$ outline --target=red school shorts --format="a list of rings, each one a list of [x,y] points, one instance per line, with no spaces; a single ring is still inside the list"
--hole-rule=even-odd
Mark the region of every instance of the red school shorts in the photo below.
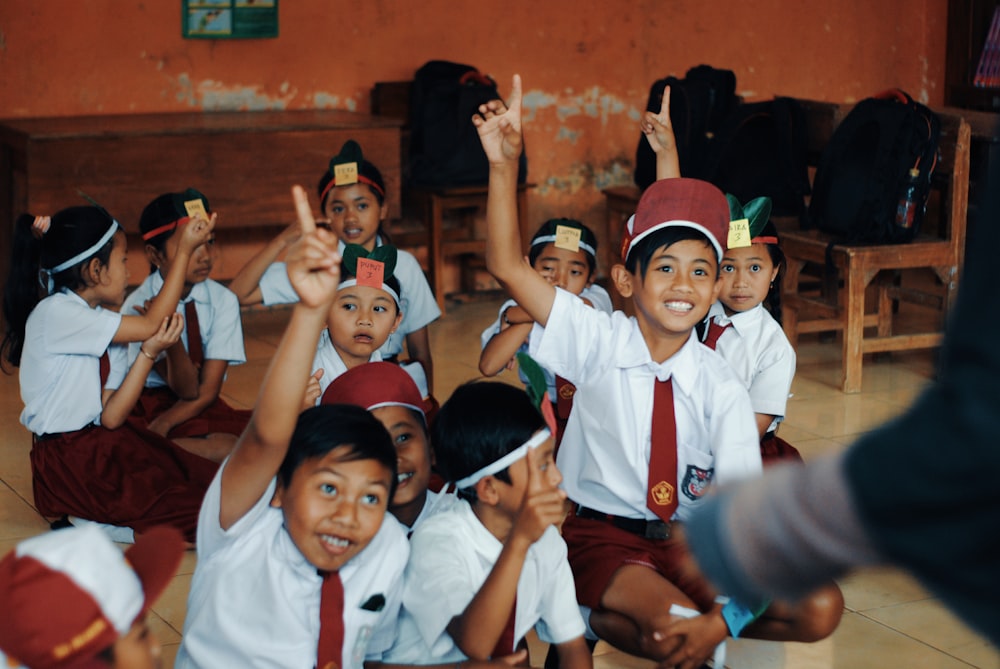
[[[684,542],[675,537],[663,540],[649,539],[616,527],[604,521],[579,517],[571,512],[563,524],[562,535],[568,546],[568,558],[574,577],[579,604],[595,609],[601,609],[601,598],[616,571],[626,564],[643,565],[653,570],[680,590],[694,602],[702,612],[712,608],[716,592],[697,570]]]

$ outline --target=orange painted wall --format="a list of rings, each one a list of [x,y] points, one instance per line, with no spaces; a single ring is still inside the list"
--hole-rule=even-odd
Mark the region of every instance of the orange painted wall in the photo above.
[[[615,0],[512,0],[495,4],[440,0],[280,0],[280,38],[263,40],[184,40],[180,33],[180,0],[6,0],[0,3],[0,118],[188,110],[332,108],[367,111],[370,88],[374,81],[408,79],[425,60],[439,58],[474,64],[495,77],[507,92],[511,74],[519,71],[525,78],[530,179],[540,185],[532,197],[533,219],[559,215],[576,216],[599,228],[604,216],[599,188],[630,182],[639,116],[652,80],[704,62],[736,71],[739,93],[751,100],[781,94],[835,101],[854,101],[890,86],[900,86],[928,104],[942,104],[947,0],[848,0],[819,4],[804,0]]]

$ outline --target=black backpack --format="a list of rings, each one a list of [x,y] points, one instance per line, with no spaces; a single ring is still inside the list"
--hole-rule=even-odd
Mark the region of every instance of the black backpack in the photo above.
[[[687,177],[705,178],[706,167],[704,163],[705,148],[715,133],[737,105],[735,74],[730,70],[719,69],[706,65],[700,65],[689,70],[683,79],[668,77],[655,81],[651,87],[646,109],[655,112],[660,110],[665,86],[671,86],[670,115],[676,141],[681,174]],[[644,136],[640,134],[636,152],[634,179],[637,186],[645,190],[655,179],[655,155]]]
[[[501,97],[495,82],[472,66],[446,61],[428,61],[416,71],[412,85],[410,103],[410,122],[411,138],[408,175],[409,185],[419,187],[438,187],[476,185],[487,185],[489,166],[472,119],[481,104]],[[526,156],[522,151],[519,174],[519,183],[524,183],[527,170]]]
[[[917,235],[930,189],[930,180],[937,158],[941,122],[936,114],[896,88],[879,95],[860,101],[848,114],[834,132],[822,155],[815,177],[806,227],[813,227],[836,236],[836,241],[863,244],[888,244],[909,242]],[[912,187],[911,200],[915,200],[912,223],[907,228],[896,224],[897,208]],[[910,169],[918,170],[911,182]]]
[[[805,113],[796,100],[780,97],[773,100],[738,105],[722,123],[708,143],[703,155],[704,169],[703,178],[720,188],[723,192],[733,194],[742,203],[757,197],[766,195],[772,199],[772,215],[802,217],[805,212],[805,195],[810,193],[807,162],[807,137]]]

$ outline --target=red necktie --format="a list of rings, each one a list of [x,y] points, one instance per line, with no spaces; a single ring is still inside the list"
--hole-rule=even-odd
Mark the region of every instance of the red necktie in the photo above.
[[[513,653],[515,649],[515,632],[516,606],[516,595],[510,615],[499,640],[493,650],[490,657],[495,659],[509,655]]]
[[[342,582],[338,572],[320,573],[323,578],[321,589],[320,614],[320,628],[317,655],[317,669],[339,669],[341,665],[344,639],[344,623],[343,619],[344,593]]]
[[[555,380],[557,412],[559,418],[564,420],[568,419],[573,403],[573,399],[576,389],[572,383],[556,374]]]
[[[677,435],[674,408],[672,378],[665,381],[655,381],[653,404],[652,426],[647,491],[647,507],[663,520],[669,522],[678,505],[677,492]]]
[[[725,325],[721,325],[713,319],[710,321],[706,337],[703,343],[711,349],[715,350],[718,341],[724,331],[732,326],[731,321]]]
[[[99,370],[101,391],[103,391],[109,377],[110,371],[110,361],[108,352],[106,351],[99,357]]]
[[[194,300],[191,300],[185,303],[185,315],[188,349],[188,353],[190,358],[196,367],[200,368],[204,360],[203,346],[200,332],[200,328]]]

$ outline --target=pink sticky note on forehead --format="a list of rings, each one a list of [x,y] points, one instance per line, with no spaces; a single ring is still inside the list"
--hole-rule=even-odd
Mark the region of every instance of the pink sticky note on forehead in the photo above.
[[[383,262],[366,258],[358,258],[357,265],[357,284],[361,286],[365,286],[382,289],[384,281],[384,272],[385,266]]]

